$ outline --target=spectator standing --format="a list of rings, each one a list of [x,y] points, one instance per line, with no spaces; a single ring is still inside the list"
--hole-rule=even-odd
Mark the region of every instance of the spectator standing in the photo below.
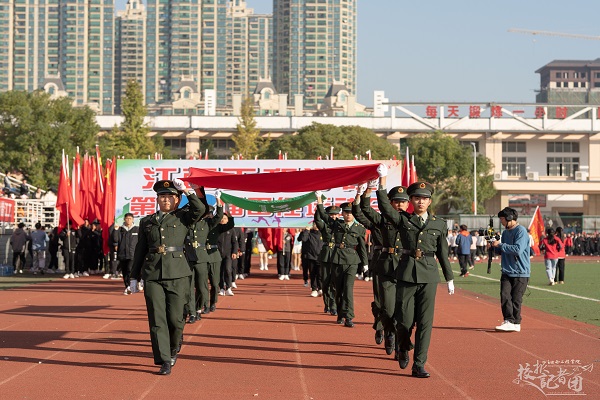
[[[124,217],[124,224],[117,229],[118,234],[117,257],[119,265],[118,269],[121,270],[125,287],[124,295],[131,294],[130,284],[131,282],[131,272],[133,264],[136,245],[137,245],[139,237],[139,227],[134,225],[134,217],[132,213],[126,213]]]
[[[546,228],[546,237],[542,239],[540,247],[543,252],[544,250],[544,259],[546,270],[546,272],[548,279],[550,287],[556,283],[554,281],[556,273],[556,267],[558,262],[560,251],[565,247],[560,239],[556,237],[554,228]]]
[[[506,207],[497,214],[504,229],[500,240],[493,241],[490,245],[501,252],[501,264],[502,272],[500,284],[500,295],[502,312],[504,321],[500,326],[496,326],[496,331],[509,332],[519,332],[521,328],[521,312],[522,298],[528,284],[531,271],[529,252],[529,238],[526,229],[517,222],[518,214],[514,208]]]
[[[13,254],[13,265],[15,273],[23,273],[23,269],[25,266],[26,261],[26,257],[25,253],[28,240],[29,240],[29,236],[24,229],[25,225],[24,223],[20,222],[17,227],[13,232],[10,239],[10,243],[12,248]]]
[[[460,231],[456,238],[455,242],[457,246],[457,251],[458,259],[461,271],[460,277],[465,277],[469,275],[468,268],[469,270],[469,260],[471,256],[472,237],[468,230],[467,225],[462,224],[464,225],[460,225]]]
[[[323,244],[322,236],[315,223],[313,222],[309,230],[308,228],[301,231],[299,236],[299,240],[302,244],[302,264],[303,276],[306,283],[310,277],[311,295],[313,297],[318,297],[320,291],[322,290],[320,272],[320,266],[319,257]]]
[[[50,257],[50,262],[47,268],[47,273],[53,273],[58,272],[59,265],[58,262],[59,238],[58,235],[58,228],[54,227],[49,235],[49,239],[48,250]]]
[[[556,227],[556,238],[562,241],[563,245],[559,252],[558,260],[557,265],[557,272],[555,276],[555,283],[564,284],[565,265],[566,253],[567,246],[565,242],[566,238],[563,232],[563,227]]]
[[[294,240],[294,236],[290,233],[288,228],[283,228],[283,231],[281,233],[281,239],[279,242],[277,256],[277,266],[278,270],[279,280],[288,280],[291,278],[289,276],[291,268],[291,256],[293,245]]]
[[[49,241],[49,237],[45,231],[45,227],[38,221],[35,226],[36,230],[31,233],[31,245],[33,253],[33,260],[31,270],[35,276],[38,271],[43,274],[45,272],[46,264],[46,252]]]
[[[75,278],[76,256],[76,250],[78,246],[79,238],[78,231],[74,229],[74,222],[69,220],[69,226],[60,232],[59,237],[62,243],[61,248],[63,257],[65,264],[65,272],[64,279],[71,279]]]
[[[232,286],[233,264],[237,260],[238,250],[238,244],[234,228],[233,227],[223,232],[222,232],[218,239],[218,248],[221,256],[220,277],[219,287],[221,288],[220,295],[226,295],[233,296]],[[221,220],[220,224],[227,225],[230,220],[233,221],[233,217],[231,217],[227,214],[224,214]]]

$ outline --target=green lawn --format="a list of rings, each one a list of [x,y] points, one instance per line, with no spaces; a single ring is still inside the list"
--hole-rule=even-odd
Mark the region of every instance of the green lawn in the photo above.
[[[545,271],[544,263],[538,262],[532,263],[532,273],[527,291],[524,297],[524,305],[533,308],[578,321],[600,326],[600,259],[592,262],[573,262],[567,257],[565,271],[565,284],[549,286]],[[470,276],[466,278],[459,278],[460,270],[457,262],[453,262],[452,266],[455,273],[455,287],[499,299],[499,289],[500,267],[496,261],[492,266],[492,272],[489,276],[486,272],[487,262],[475,264],[475,269],[470,271]],[[584,297],[589,299],[577,298],[569,295]]]

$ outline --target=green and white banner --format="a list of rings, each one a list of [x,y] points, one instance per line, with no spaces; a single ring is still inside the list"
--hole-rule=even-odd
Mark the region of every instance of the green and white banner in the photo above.
[[[377,163],[379,161],[332,160],[157,160],[117,160],[117,179],[116,224],[122,225],[124,213],[132,212],[137,220],[156,211],[156,194],[151,188],[157,180],[188,177],[190,167],[209,169],[230,174],[268,173],[321,168],[326,169]],[[247,227],[305,227],[312,221],[316,207],[314,193],[267,193],[224,190],[221,199],[227,203],[228,212],[235,218],[236,226]],[[325,206],[354,200],[356,185],[323,190]],[[398,161],[384,160],[384,164],[391,165],[387,180],[389,188],[400,184],[401,167]],[[214,195],[216,188],[205,187],[208,203],[214,205],[216,201]],[[187,202],[184,195],[182,206]],[[376,206],[374,194],[372,200]]]

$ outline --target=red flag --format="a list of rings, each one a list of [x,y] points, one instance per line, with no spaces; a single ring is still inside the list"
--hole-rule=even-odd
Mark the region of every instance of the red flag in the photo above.
[[[103,246],[103,251],[105,255],[109,253],[110,250],[108,244],[110,231],[110,226],[113,225],[115,216],[116,188],[116,161],[114,157],[112,161],[108,160],[106,164],[106,178],[104,188],[105,188],[104,193],[103,207],[100,220],[102,230]]]
[[[64,149],[63,151],[61,167],[61,171],[60,175],[57,196],[56,207],[59,211],[59,219],[58,226],[59,232],[66,228],[68,219],[68,205],[70,202],[70,183],[68,173],[68,162],[64,154]]]
[[[403,161],[403,165],[401,179],[401,185],[407,187],[410,185],[411,172],[410,171],[410,163],[409,150],[407,146],[406,150],[406,154]]]
[[[532,236],[533,240],[533,248],[536,255],[540,255],[539,247],[542,237],[544,233],[544,223],[542,215],[539,206],[537,206],[529,226],[530,235]]]
[[[416,169],[414,161],[414,156],[413,154],[411,162],[411,166],[410,170],[411,174],[410,182],[411,184],[417,181],[418,181],[417,172],[416,174]]]
[[[282,151],[280,150],[279,149],[278,159],[281,160],[283,159]]]

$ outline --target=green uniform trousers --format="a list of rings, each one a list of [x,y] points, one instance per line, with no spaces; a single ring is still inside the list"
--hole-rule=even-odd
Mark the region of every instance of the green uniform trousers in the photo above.
[[[381,305],[379,318],[386,334],[395,333],[396,329],[395,312],[397,298],[396,289],[397,283],[396,279],[386,275],[379,276],[379,292]]]
[[[412,346],[410,338],[412,332],[411,328],[414,321],[416,324],[416,328],[414,350],[414,366],[423,367],[426,361],[433,323],[435,300],[437,288],[437,283],[411,283],[403,281],[398,281],[397,286],[396,321],[397,338],[400,351],[407,351],[411,350]]]
[[[216,305],[218,300],[219,284],[220,280],[220,276],[221,266],[220,262],[209,262],[208,264],[207,273],[208,279],[210,282],[210,306]]]
[[[371,304],[371,308],[374,319],[373,328],[375,330],[383,330],[384,328],[380,315],[381,311],[381,299],[380,280],[380,276],[377,272],[372,272],[372,283],[374,300]]]
[[[339,316],[351,319],[355,317],[354,313],[353,292],[354,284],[358,268],[358,265],[354,264],[346,265],[348,264],[332,264],[333,276],[332,278],[335,286],[335,296],[338,315]]]
[[[337,309],[335,298],[335,289],[332,280],[332,264],[329,262],[321,262],[321,276],[322,282],[323,300],[325,308],[330,311],[336,311]]]
[[[145,282],[144,295],[146,302],[154,362],[157,366],[170,361],[171,357],[175,355],[181,341],[185,322],[184,317],[184,308],[188,300],[190,285],[190,276],[170,280],[148,281]]]
[[[191,310],[199,311],[203,308],[208,308],[209,304],[208,274],[208,264],[205,262],[199,262],[191,265],[192,269],[192,273],[195,291],[195,296],[193,296],[194,291],[192,289],[192,296],[193,302],[189,303],[195,307]]]

